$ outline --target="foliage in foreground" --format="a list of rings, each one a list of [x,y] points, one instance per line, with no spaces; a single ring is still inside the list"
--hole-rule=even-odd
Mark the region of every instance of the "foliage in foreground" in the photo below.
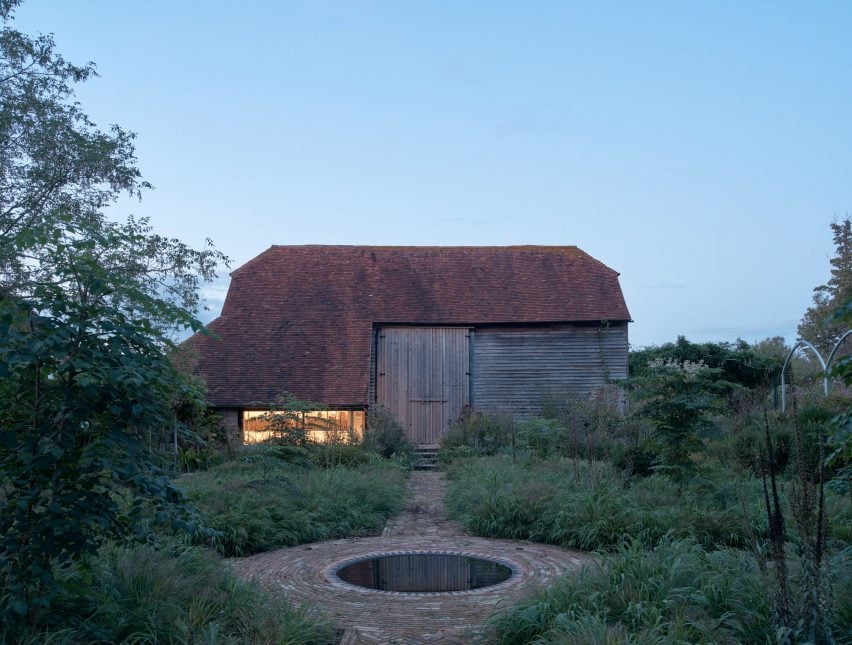
[[[57,596],[60,584],[54,577],[54,564],[64,565],[94,553],[105,538],[137,532],[149,506],[155,507],[158,521],[170,519],[192,532],[191,511],[166,477],[156,449],[166,433],[176,436],[191,431],[176,418],[177,401],[199,400],[202,394],[168,363],[166,332],[150,320],[167,321],[173,326],[199,324],[186,309],[146,292],[138,278],[113,269],[103,258],[105,251],[144,247],[150,240],[146,232],[110,224],[99,230],[79,229],[68,220],[43,242],[43,251],[57,261],[46,276],[0,301],[0,467],[0,567],[6,574],[0,609],[6,620],[35,625]]]
[[[137,168],[132,134],[114,126],[108,134],[97,129],[74,100],[73,85],[94,75],[94,66],[72,66],[55,51],[52,36],[28,36],[12,28],[12,13],[19,0],[1,0],[0,9],[0,327],[0,621],[16,633],[32,632],[67,591],[56,571],[85,562],[108,538],[143,532],[143,519],[153,508],[157,519],[194,531],[190,510],[163,472],[155,449],[166,433],[174,439],[187,427],[176,419],[178,399],[200,401],[201,395],[171,365],[166,356],[174,330],[202,325],[194,316],[199,306],[199,283],[214,278],[216,265],[228,259],[211,248],[197,250],[153,233],[145,220],[117,224],[107,219],[102,210],[124,194],[137,195],[147,186]]]
[[[21,642],[66,644],[91,643],[281,643],[293,644],[328,643],[333,642],[333,631],[330,626],[303,610],[291,608],[281,596],[265,594],[231,574],[213,554],[199,547],[188,547],[175,544],[161,550],[148,546],[109,546],[92,563],[89,572],[77,567],[66,575],[67,595],[63,598],[61,615],[56,610],[46,617],[45,627]],[[0,631],[0,641],[9,635]]]
[[[388,518],[401,510],[405,486],[405,473],[401,468],[379,459],[355,468],[337,467],[317,469],[308,460],[300,465],[277,458],[275,449],[246,450],[241,458],[215,467],[208,471],[185,475],[177,481],[179,486],[197,506],[207,526],[218,530],[222,536],[213,539],[213,545],[225,556],[240,556],[305,543],[345,537],[368,535],[380,530]],[[288,459],[294,456],[288,452],[280,453]]]
[[[754,558],[747,553],[726,549],[708,552],[692,541],[666,539],[647,552],[638,541],[622,545],[598,565],[585,570],[579,575],[568,575],[540,595],[496,616],[489,625],[488,641],[505,645],[525,643],[627,643],[646,644],[679,642],[700,643],[732,643],[799,642],[795,633],[775,633],[771,618],[772,608],[766,593],[766,578]],[[835,590],[835,634],[849,633],[852,625],[849,607],[852,603],[852,590],[845,580],[851,573],[849,563],[837,558],[834,574]]]

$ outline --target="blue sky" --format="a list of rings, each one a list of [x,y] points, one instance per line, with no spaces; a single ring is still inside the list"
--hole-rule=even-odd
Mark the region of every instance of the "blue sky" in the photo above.
[[[74,62],[96,61],[101,77],[79,87],[78,100],[100,126],[117,123],[138,133],[138,156],[143,175],[157,187],[139,202],[123,201],[112,209],[114,216],[149,216],[157,231],[199,245],[209,236],[238,266],[273,244],[575,244],[618,271],[632,316],[631,341],[636,346],[666,342],[682,333],[692,340],[756,340],[776,334],[791,338],[816,285],[826,282],[833,248],[828,223],[852,209],[852,2],[367,2],[118,2],[103,0],[28,0],[17,10],[17,29],[55,33],[59,51]],[[224,279],[209,290],[211,311],[216,314],[228,282]]]

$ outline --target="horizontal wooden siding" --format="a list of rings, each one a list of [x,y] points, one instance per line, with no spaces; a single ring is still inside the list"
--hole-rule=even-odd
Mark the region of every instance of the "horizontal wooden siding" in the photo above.
[[[544,400],[552,397],[581,396],[610,381],[627,378],[627,324],[620,323],[607,326],[509,327],[477,327],[474,334],[472,377],[472,406],[479,410],[491,413],[503,412],[524,416],[539,413]]]

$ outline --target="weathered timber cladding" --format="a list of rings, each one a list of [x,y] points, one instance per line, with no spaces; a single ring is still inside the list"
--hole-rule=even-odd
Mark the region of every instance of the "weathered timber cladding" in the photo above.
[[[240,424],[240,410],[235,408],[217,408],[216,411],[221,420],[221,424],[226,434],[226,441],[229,446],[237,446],[242,444],[242,430]]]
[[[406,427],[410,440],[417,445],[436,445],[452,421],[458,418],[469,401],[469,329],[462,327],[381,327],[378,336],[377,363],[377,401],[389,409],[396,419]]]
[[[377,402],[377,353],[380,328],[374,326],[371,337],[370,350],[368,397],[367,401],[371,405]]]
[[[549,397],[582,396],[610,380],[627,378],[627,326],[625,322],[602,327],[565,325],[542,327],[476,327],[473,349],[472,406],[479,410],[492,413],[503,412],[524,416],[540,412],[543,400]]]

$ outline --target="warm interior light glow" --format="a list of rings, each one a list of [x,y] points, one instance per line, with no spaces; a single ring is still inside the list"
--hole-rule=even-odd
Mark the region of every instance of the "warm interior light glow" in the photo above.
[[[331,410],[304,412],[272,412],[260,410],[244,410],[243,415],[243,444],[259,443],[274,436],[264,416],[270,414],[288,416],[290,424],[304,424],[305,434],[308,440],[318,443],[338,442],[345,443],[362,440],[366,413],[362,410]]]

